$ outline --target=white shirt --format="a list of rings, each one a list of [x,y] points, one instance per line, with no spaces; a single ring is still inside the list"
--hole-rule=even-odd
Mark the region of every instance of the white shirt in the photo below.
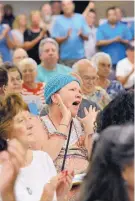
[[[22,33],[18,30],[17,29],[13,29],[12,31],[11,29],[11,33],[22,45],[24,42],[24,38],[23,33]]]
[[[24,168],[21,168],[20,172],[17,178],[15,185],[15,193],[16,201],[40,201],[45,185],[52,177],[56,176],[57,173],[52,160],[47,153],[40,151],[33,151],[33,160],[30,165]],[[56,192],[53,201],[56,201]]]
[[[116,77],[120,76],[121,77],[125,77],[129,75],[132,70],[132,66],[133,64],[127,59],[129,58],[125,58],[120,61],[118,63],[116,67]],[[132,73],[127,81],[124,85],[124,88],[128,89],[132,87],[133,87],[135,78],[135,72],[133,73]]]
[[[89,37],[88,41],[85,41],[84,44],[85,51],[85,55],[87,59],[91,59],[91,58],[96,52],[96,33],[97,29],[93,26],[94,27],[89,27],[90,31],[89,32]]]

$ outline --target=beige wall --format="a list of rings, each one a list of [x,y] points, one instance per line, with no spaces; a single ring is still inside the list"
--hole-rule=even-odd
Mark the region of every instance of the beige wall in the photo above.
[[[104,18],[105,16],[105,12],[108,7],[113,6],[120,6],[126,12],[127,16],[134,16],[134,2],[132,1],[95,1],[97,10],[98,18]],[[8,3],[12,5],[14,9],[14,12],[16,15],[20,13],[24,13],[28,15],[31,9],[32,10],[39,9],[40,7],[45,1],[21,1],[17,0],[19,1],[3,1],[3,3]]]

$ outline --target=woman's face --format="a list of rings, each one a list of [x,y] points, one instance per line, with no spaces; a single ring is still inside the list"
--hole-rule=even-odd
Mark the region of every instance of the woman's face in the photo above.
[[[36,13],[32,15],[31,18],[32,25],[34,25],[39,26],[41,21],[41,17],[39,13]]]
[[[26,65],[22,67],[22,72],[21,70],[22,74],[22,75],[24,83],[34,83],[36,78],[36,74],[37,75],[35,67],[32,66],[34,65]]]
[[[103,57],[99,59],[98,68],[98,76],[101,77],[99,76],[103,77],[106,77],[106,79],[109,75],[111,71],[111,64],[108,58],[105,58]]]
[[[68,84],[59,91],[59,93],[61,97],[63,102],[68,109],[70,109],[72,116],[75,117],[77,115],[81,101],[82,101],[82,96],[81,89],[79,83],[78,83],[75,81],[72,82]]]
[[[13,130],[11,138],[15,138],[17,139],[27,148],[37,149],[41,149],[45,143],[46,138],[45,137],[45,132],[44,127],[41,121],[38,117],[31,114],[27,111],[21,111],[14,117],[13,122]]]
[[[6,92],[7,94],[12,93],[21,93],[22,89],[22,80],[18,71],[14,71],[12,72],[8,72],[8,85],[6,87]]]
[[[27,19],[25,15],[21,15],[19,18],[19,25],[25,27],[27,24]]]

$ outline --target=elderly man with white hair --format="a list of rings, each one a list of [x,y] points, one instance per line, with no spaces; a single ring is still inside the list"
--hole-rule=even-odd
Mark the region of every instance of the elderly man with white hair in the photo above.
[[[13,56],[13,62],[17,67],[19,64],[19,62],[25,58],[29,57],[28,56],[27,52],[22,48],[18,48],[14,51]]]
[[[46,83],[52,76],[59,74],[69,74],[72,70],[72,69],[68,67],[57,63],[59,58],[59,48],[58,44],[54,39],[50,38],[46,38],[41,41],[39,47],[39,55],[41,60],[41,64],[39,66],[38,64],[37,75],[37,81],[44,82]]]
[[[82,59],[73,65],[73,71],[81,77],[82,81],[82,86],[83,98],[94,102],[102,109],[110,102],[110,98],[106,91],[100,87],[97,86],[97,78],[98,80],[97,70],[90,61],[86,59]]]
[[[107,54],[102,52],[98,52],[100,53],[97,53],[93,56],[91,60],[93,64],[97,69],[98,78],[97,83],[97,85],[101,87],[106,90],[106,91],[109,95],[111,99],[114,99],[118,94],[119,93],[122,91],[124,91],[124,89],[122,85],[119,81],[113,80],[109,80],[109,76],[111,72],[112,67],[112,63],[110,55]]]
[[[45,83],[37,82],[36,83],[37,69],[37,65],[36,61],[31,58],[26,58],[21,61],[20,60],[19,67],[19,68],[22,74],[23,84],[22,94],[25,96],[30,95],[35,95],[39,97],[43,105],[44,103],[45,105],[44,91]]]

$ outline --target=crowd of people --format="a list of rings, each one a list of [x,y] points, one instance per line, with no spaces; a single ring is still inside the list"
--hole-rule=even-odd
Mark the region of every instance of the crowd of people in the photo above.
[[[103,24],[96,26],[97,14],[95,3],[91,0],[82,14],[75,13],[75,3],[71,0],[45,2],[41,7],[31,11],[29,17],[22,13],[17,16],[14,15],[12,6],[7,4],[0,3],[0,201],[121,201],[133,201],[134,187],[133,177],[134,163],[134,84],[135,76],[134,53],[134,22],[129,23],[122,21],[123,13],[119,7],[111,7],[107,9],[106,14],[107,20]],[[82,178],[76,182],[73,182],[76,177]]]

